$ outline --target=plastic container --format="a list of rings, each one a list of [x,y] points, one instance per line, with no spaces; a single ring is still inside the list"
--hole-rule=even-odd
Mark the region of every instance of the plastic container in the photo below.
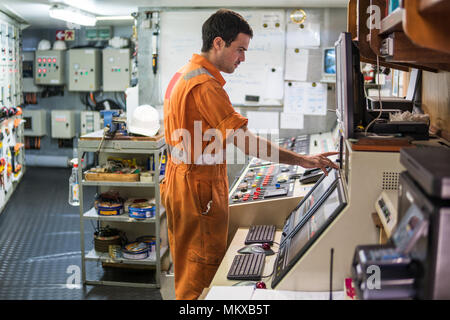
[[[70,205],[75,206],[79,206],[80,204],[79,194],[78,173],[78,164],[74,162],[71,175],[69,179],[69,197],[68,201]]]

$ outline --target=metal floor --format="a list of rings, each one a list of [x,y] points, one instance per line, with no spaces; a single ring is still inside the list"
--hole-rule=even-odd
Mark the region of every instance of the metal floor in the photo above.
[[[124,300],[162,300],[160,289],[107,286],[75,286],[77,270],[81,270],[79,207],[73,207],[68,204],[68,181],[71,171],[66,168],[53,168],[27,167],[26,173],[0,216],[0,300],[82,300],[86,299],[105,300],[119,299]],[[95,262],[91,262],[87,265],[87,278],[93,280],[108,280],[112,278],[117,281],[126,281],[130,276],[134,279],[142,279],[154,277],[154,271],[134,271],[103,267]],[[89,222],[85,224],[85,239],[91,239],[94,231]],[[84,188],[85,199],[94,198],[96,188]]]

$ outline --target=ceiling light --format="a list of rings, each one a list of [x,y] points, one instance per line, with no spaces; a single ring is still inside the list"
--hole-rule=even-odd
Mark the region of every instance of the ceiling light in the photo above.
[[[124,20],[133,20],[134,18],[130,15],[128,16],[98,16],[96,17],[97,21],[107,21]]]
[[[68,6],[59,4],[55,4],[49,9],[49,13],[50,17],[81,25],[86,26],[96,26],[96,16],[92,14],[73,7]]]

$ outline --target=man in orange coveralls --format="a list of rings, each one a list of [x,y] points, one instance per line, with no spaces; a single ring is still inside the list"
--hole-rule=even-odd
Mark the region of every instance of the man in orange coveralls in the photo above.
[[[174,75],[168,86],[164,101],[164,115],[165,137],[169,152],[165,178],[160,185],[162,203],[165,207],[167,215],[169,243],[174,266],[176,299],[197,299],[203,289],[209,286],[226,251],[228,226],[228,182],[224,150],[227,143],[232,142],[247,154],[258,157],[261,150],[250,146],[266,146],[279,153],[279,162],[311,168],[319,167],[325,170],[326,166],[338,167],[326,157],[337,153],[326,153],[314,156],[303,156],[279,147],[247,130],[247,119],[235,111],[224,88],[225,81],[220,72],[232,73],[245,58],[245,52],[253,35],[252,29],[240,15],[232,11],[221,9],[211,16],[203,25],[202,31],[203,45],[200,55],[194,54],[189,62]],[[240,130],[245,133],[247,137],[244,144],[237,142],[235,133]]]

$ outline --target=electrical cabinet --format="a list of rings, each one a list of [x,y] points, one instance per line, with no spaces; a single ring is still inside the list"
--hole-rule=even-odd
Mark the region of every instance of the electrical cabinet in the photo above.
[[[65,84],[65,66],[66,50],[38,50],[35,52],[34,69],[34,78],[35,84],[40,85],[61,85]]]
[[[89,49],[83,48],[85,49],[71,49],[68,51],[69,67],[69,77],[68,90],[71,91],[88,91],[86,92],[96,91],[101,89],[101,66],[102,60],[101,51],[98,49],[89,48]]]
[[[74,111],[68,110],[52,110],[51,115],[51,134],[52,138],[65,139],[70,139],[76,136],[75,120],[75,115]]]
[[[25,120],[24,129],[24,136],[28,136],[39,137],[47,135],[46,125],[47,121],[46,120],[46,110],[42,109],[38,110],[29,110],[25,109],[23,112],[23,119]]]
[[[130,49],[117,49],[109,48],[103,50],[103,91],[124,91],[130,86],[131,68]]]
[[[22,57],[22,74],[23,88],[23,92],[30,93],[35,93],[42,92],[45,87],[38,85],[35,84],[34,76],[35,72],[34,68],[35,62],[35,57],[34,59],[35,53],[33,52],[23,52]]]
[[[101,121],[100,112],[96,111],[81,111],[80,117],[81,121],[81,135],[85,135],[85,134],[100,130],[102,128],[101,123]]]
[[[0,106],[3,110],[3,117],[0,122],[0,212],[1,213],[7,204],[19,183],[25,172],[25,162],[23,114],[18,113],[16,108],[23,103],[22,85],[22,59],[20,23],[0,11]]]

